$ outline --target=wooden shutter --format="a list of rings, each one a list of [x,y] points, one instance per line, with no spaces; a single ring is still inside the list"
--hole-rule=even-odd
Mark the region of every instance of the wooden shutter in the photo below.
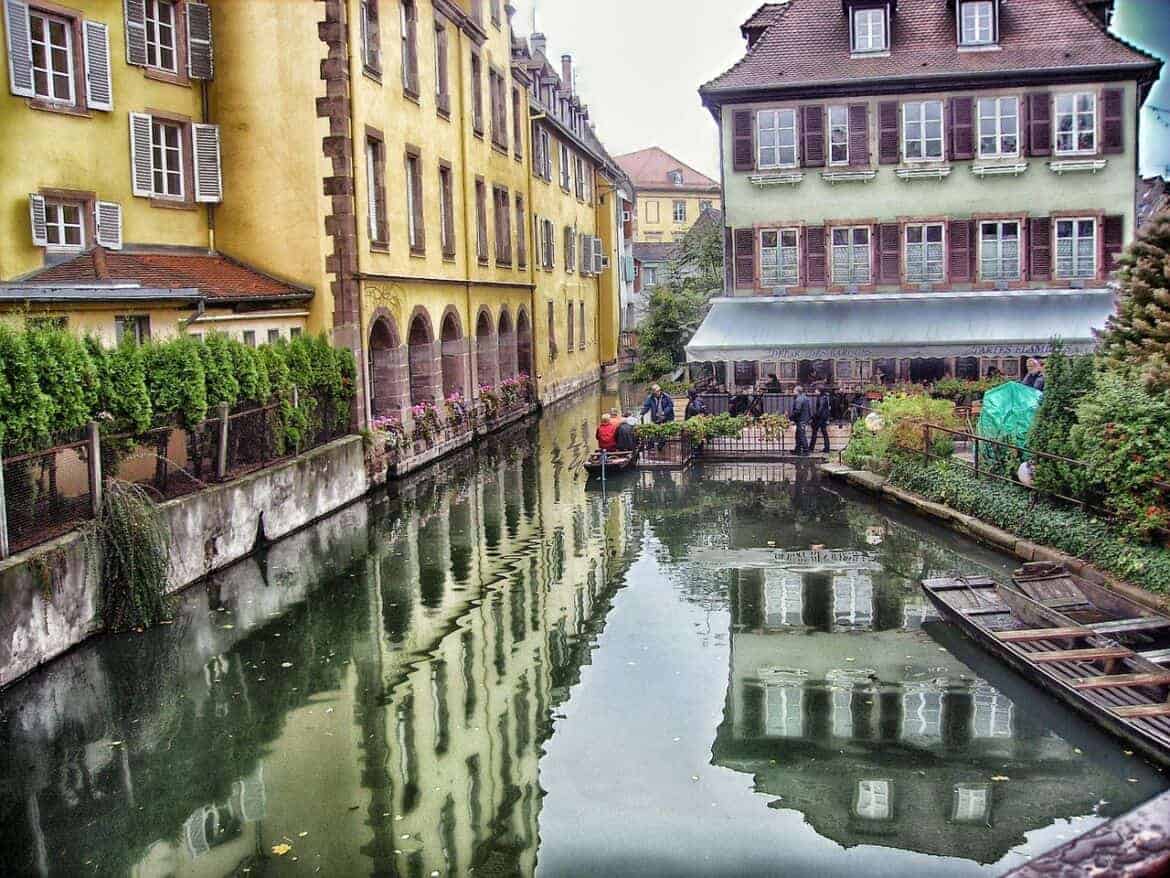
[[[604,269],[604,256],[603,252],[602,239],[598,237],[593,237],[593,258],[594,274],[600,275]]]
[[[804,232],[805,256],[805,283],[809,286],[825,286],[827,282],[826,243],[826,230],[822,227],[807,227]]]
[[[895,164],[900,161],[899,104],[895,101],[879,103],[879,162],[883,164]]]
[[[825,163],[825,128],[824,108],[818,105],[800,107],[803,138],[801,164],[806,167],[823,167]]]
[[[879,252],[878,279],[880,283],[891,284],[901,284],[901,226],[895,222],[889,224],[881,224],[878,228]]]
[[[868,105],[863,103],[848,105],[848,140],[849,162],[850,166],[859,167],[869,166],[870,162],[868,128]]]
[[[214,67],[212,41],[211,13],[209,6],[203,3],[189,3],[187,7],[188,69],[190,77],[194,79],[209,80],[213,78]]]
[[[144,0],[124,0],[124,17],[125,21],[127,64],[144,67],[147,63],[145,20],[145,5]]]
[[[122,209],[119,203],[98,201],[94,207],[96,235],[96,241],[100,246],[113,250],[121,250],[123,245],[122,232]]]
[[[1022,95],[1018,100],[1018,125],[1017,123],[1019,155],[1026,157],[1029,153],[1031,139],[1030,134],[1030,122],[1029,101],[1027,95]]]
[[[733,242],[732,229],[729,227],[724,227],[724,243],[723,248],[725,283],[725,290],[730,293],[734,288],[734,282],[733,269],[734,265],[733,254]]]
[[[957,220],[949,222],[948,233],[948,272],[950,282],[970,282],[974,280],[973,269],[975,243],[973,220]]]
[[[1120,89],[1105,89],[1102,96],[1103,111],[1102,122],[1102,152],[1106,154],[1117,154],[1123,152],[1125,143],[1124,130],[1124,91]]]
[[[47,235],[46,222],[45,199],[41,194],[29,193],[29,202],[30,224],[32,242],[34,246],[47,246]]]
[[[222,180],[220,156],[220,141],[219,126],[195,123],[191,125],[194,163],[195,191],[195,201],[200,202],[217,203],[222,201]]]
[[[1030,280],[1049,280],[1052,276],[1052,223],[1049,217],[1031,218],[1028,222],[1028,257],[1027,262]]]
[[[755,115],[753,111],[747,110],[735,110],[733,114],[733,167],[735,171],[750,171],[755,169],[755,154],[754,137]]]
[[[1124,248],[1124,217],[1120,215],[1108,215],[1103,218],[1102,241],[1102,276],[1107,279],[1117,267],[1117,261]]]
[[[737,288],[752,288],[755,284],[755,234],[753,229],[749,228],[735,229],[734,236],[735,258],[735,279]]]
[[[1052,109],[1051,94],[1047,92],[1036,92],[1028,95],[1028,116],[1029,131],[1028,135],[1029,147],[1028,154],[1034,156],[1043,156],[1050,155],[1052,150],[1052,132],[1051,117]]]
[[[949,100],[951,160],[967,160],[974,158],[974,97],[956,97]]]
[[[106,24],[86,19],[83,24],[83,51],[86,82],[87,106],[92,109],[109,111],[113,109],[111,69],[110,61],[108,28]]]
[[[5,0],[5,28],[7,36],[7,47],[10,90],[14,95],[32,98],[35,94],[30,46],[29,6],[20,0]]]
[[[131,148],[132,191],[135,196],[151,197],[154,193],[153,180],[153,168],[151,152],[152,132],[152,119],[151,115],[130,112],[129,117]]]

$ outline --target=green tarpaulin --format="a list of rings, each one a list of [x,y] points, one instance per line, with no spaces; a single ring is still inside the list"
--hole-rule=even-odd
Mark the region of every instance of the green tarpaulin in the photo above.
[[[1043,393],[1014,380],[1001,385],[987,392],[983,397],[982,410],[977,428],[978,434],[983,437],[1024,446]]]

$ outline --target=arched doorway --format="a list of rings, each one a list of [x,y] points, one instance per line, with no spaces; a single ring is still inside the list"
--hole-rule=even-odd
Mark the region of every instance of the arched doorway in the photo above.
[[[368,344],[368,368],[371,402],[371,413],[374,418],[398,414],[406,403],[406,365],[399,334],[392,318],[386,314],[376,317],[370,328]]]
[[[476,333],[476,352],[475,356],[477,379],[479,386],[488,385],[494,387],[499,382],[498,351],[495,343],[492,320],[487,308],[480,310],[477,320]]]
[[[530,376],[534,375],[532,359],[532,331],[529,316],[525,309],[521,308],[518,313],[516,324],[516,337],[517,365],[518,373],[523,373]]]
[[[435,402],[440,386],[440,368],[435,353],[434,337],[429,317],[420,307],[415,313],[411,320],[408,339],[409,384],[411,404],[416,405],[426,401]]]
[[[517,374],[517,344],[510,314],[506,306],[502,311],[499,319],[498,334],[499,369],[501,379],[513,377]]]
[[[454,393],[465,394],[466,359],[466,342],[463,336],[458,314],[450,307],[444,315],[441,327],[441,351],[442,390],[444,398],[450,398]]]

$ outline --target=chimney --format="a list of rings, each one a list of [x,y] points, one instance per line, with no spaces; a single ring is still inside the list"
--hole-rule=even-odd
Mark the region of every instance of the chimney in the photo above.
[[[547,41],[546,36],[542,33],[534,33],[530,35],[530,43],[532,54],[545,54],[547,47]]]
[[[106,257],[106,249],[99,245],[94,247],[91,254],[95,279],[100,280],[108,280],[110,277]]]
[[[564,82],[564,90],[568,95],[572,95],[574,91],[572,60],[572,56],[568,54],[564,54],[561,58],[562,66],[562,78]]]

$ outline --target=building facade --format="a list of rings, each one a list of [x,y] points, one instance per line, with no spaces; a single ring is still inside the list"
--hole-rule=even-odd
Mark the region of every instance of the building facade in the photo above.
[[[720,127],[725,215],[726,291],[687,350],[693,361],[752,362],[755,374],[776,373],[787,383],[815,380],[848,385],[992,374],[1019,376],[1023,357],[1044,354],[1057,334],[1071,347],[1092,347],[1092,327],[1102,325],[1113,304],[1107,284],[1115,259],[1134,231],[1138,111],[1161,64],[1107,32],[1111,4],[1056,0],[1022,4],[988,0],[874,2],[795,0],[764,5],[741,27],[750,51],[734,67],[699,90]]]
[[[629,177],[634,187],[637,209],[634,215],[634,243],[666,243],[680,240],[706,210],[720,208],[721,195],[718,183],[658,147],[652,147],[619,156],[615,159]]]

